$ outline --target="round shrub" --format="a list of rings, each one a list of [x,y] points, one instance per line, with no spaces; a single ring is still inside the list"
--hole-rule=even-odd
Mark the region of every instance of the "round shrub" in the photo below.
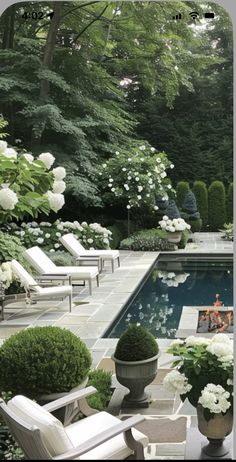
[[[13,335],[4,342],[0,349],[0,370],[5,372],[0,377],[0,391],[10,391],[14,395],[19,394],[23,394],[31,398],[37,398],[44,394],[60,392],[67,392],[81,383],[87,377],[91,364],[91,355],[84,342],[70,331],[59,327],[49,326],[41,327],[30,328]]]
[[[226,205],[227,213],[227,222],[229,223],[233,223],[233,183],[230,183],[230,184],[227,191]]]
[[[193,185],[193,192],[195,195],[197,204],[197,208],[201,216],[203,229],[205,229],[208,223],[208,192],[206,184],[202,181],[195,181]]]
[[[181,208],[186,194],[190,191],[190,187],[188,182],[184,181],[181,181],[177,183],[176,191],[177,197],[177,205]]]
[[[226,206],[225,189],[224,184],[220,181],[213,181],[210,186],[208,192],[208,198],[209,220],[209,226],[211,231],[217,231],[222,228],[226,220]]]
[[[116,347],[114,355],[115,358],[124,361],[136,361],[145,360],[157,355],[159,351],[159,347],[154,337],[147,329],[142,326],[133,325],[129,325],[129,327],[124,331],[119,340]]]

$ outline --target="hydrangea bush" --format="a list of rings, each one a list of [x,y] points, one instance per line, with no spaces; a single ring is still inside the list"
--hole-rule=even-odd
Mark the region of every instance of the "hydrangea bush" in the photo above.
[[[175,218],[171,220],[168,216],[164,215],[162,219],[159,222],[161,229],[170,232],[183,231],[192,229],[191,228],[191,226],[187,223],[186,223],[184,219],[180,218]]]
[[[3,223],[11,220],[13,217],[21,220],[26,216],[37,217],[40,212],[47,214],[52,210],[56,212],[61,209],[64,204],[64,196],[65,184],[64,179],[66,175],[66,170],[62,167],[58,167],[50,170],[55,160],[54,156],[50,153],[42,153],[36,158],[31,154],[24,151],[18,152],[13,148],[8,146],[7,142],[0,140],[0,221]]]
[[[116,151],[114,156],[102,164],[101,170],[99,173],[103,182],[104,189],[110,191],[106,194],[109,201],[115,203],[114,199],[125,201],[127,209],[136,208],[141,205],[145,205],[155,212],[159,208],[156,204],[156,196],[162,197],[166,201],[169,191],[173,191],[170,180],[168,179],[166,170],[175,166],[168,160],[167,155],[163,152],[158,152],[145,141],[141,143],[136,142],[129,147],[129,151],[125,150]]]
[[[164,378],[164,384],[169,390],[178,391],[183,402],[187,397],[191,404],[196,408],[200,403],[204,409],[204,417],[209,421],[216,414],[220,413],[225,414],[229,408],[233,413],[233,341],[225,334],[219,334],[213,336],[211,339],[191,336],[185,340],[177,339],[173,341],[167,351],[179,358],[173,363],[172,367],[176,367]]]
[[[108,249],[112,238],[112,232],[97,223],[93,223],[89,224],[85,221],[81,223],[77,221],[72,222],[68,221],[64,222],[58,219],[53,223],[45,222],[43,221],[39,223],[35,221],[28,223],[23,222],[20,227],[14,223],[8,224],[4,227],[7,231],[14,234],[19,237],[23,245],[28,248],[37,245],[44,248],[50,252],[54,252],[59,249],[64,249],[64,246],[60,242],[59,238],[64,234],[69,233],[73,233],[80,241],[86,249]]]

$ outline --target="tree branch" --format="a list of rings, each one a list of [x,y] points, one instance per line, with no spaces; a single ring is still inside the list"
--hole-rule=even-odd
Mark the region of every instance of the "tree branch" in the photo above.
[[[106,5],[98,16],[97,15],[95,19],[94,19],[88,24],[82,30],[74,39],[72,43],[75,43],[84,32],[95,22],[99,20],[106,10],[107,9],[109,5]]]

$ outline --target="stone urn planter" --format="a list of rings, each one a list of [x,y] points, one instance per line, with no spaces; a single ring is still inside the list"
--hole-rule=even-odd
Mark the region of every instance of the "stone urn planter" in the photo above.
[[[209,442],[202,449],[203,453],[208,456],[212,458],[217,458],[224,457],[229,453],[229,449],[225,443],[224,444],[225,437],[231,433],[233,426],[233,412],[229,409],[224,416],[223,413],[215,414],[213,418],[207,421],[204,416],[204,409],[200,403],[197,407],[198,427],[200,432],[205,436],[206,436]]]
[[[122,406],[127,408],[147,407],[149,406],[150,398],[145,391],[145,387],[151,383],[156,376],[159,353],[159,348],[155,338],[146,328],[138,325],[130,325],[126,331],[121,336],[117,344],[116,349],[112,357],[115,364],[115,371],[118,382],[129,389],[129,393],[125,395]]]
[[[150,399],[148,395],[145,391],[145,387],[151,383],[155,379],[157,372],[158,360],[159,354],[158,354],[148,359],[137,361],[123,361],[115,358],[113,354],[112,358],[115,363],[115,368],[117,380],[124,386],[130,390],[128,394],[125,395],[122,407],[136,408],[134,407],[148,407]]]
[[[181,239],[182,233],[181,231],[176,231],[174,232],[168,232],[167,238],[168,242],[173,243],[179,243]]]

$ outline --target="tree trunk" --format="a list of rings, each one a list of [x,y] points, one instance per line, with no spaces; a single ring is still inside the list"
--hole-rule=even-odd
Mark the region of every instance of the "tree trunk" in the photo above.
[[[55,47],[57,34],[60,22],[60,14],[62,3],[60,2],[54,2],[52,7],[54,14],[51,20],[44,51],[42,62],[43,67],[50,68],[52,64],[53,58],[54,49]],[[33,127],[32,132],[31,140],[32,146],[40,145],[42,136],[44,129],[45,125],[42,121],[42,123],[36,127]],[[40,86],[40,102],[43,104],[47,99],[50,93],[50,84],[46,79],[41,79]]]
[[[6,11],[4,15],[5,25],[3,34],[2,49],[13,48],[14,42],[14,37],[15,11],[16,8],[14,4]]]

